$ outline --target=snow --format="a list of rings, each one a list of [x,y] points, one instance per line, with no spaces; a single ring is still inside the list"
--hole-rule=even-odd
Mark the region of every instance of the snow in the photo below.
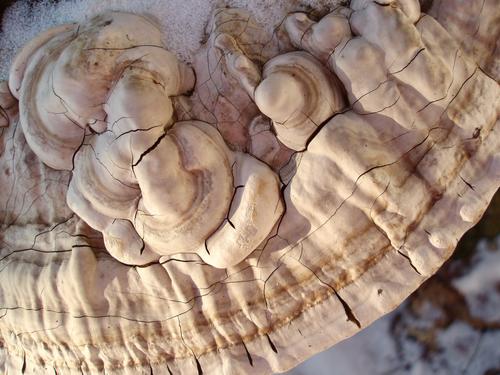
[[[469,273],[453,281],[453,285],[464,295],[473,316],[479,316],[488,321],[500,321],[500,257],[494,247],[489,246],[484,241],[479,244],[477,252],[472,259],[472,271]]]
[[[385,318],[377,321],[367,329],[361,331],[356,335],[349,339],[344,341],[333,348],[317,355],[290,372],[289,375],[308,375],[313,374],[317,375],[346,374],[368,374],[375,373],[380,374],[389,368],[391,363],[397,363],[397,355],[394,341],[390,338],[390,324],[394,314],[390,314]],[[376,361],[372,360],[377,357]]]
[[[334,8],[341,0],[233,0],[224,1],[204,0],[84,0],[61,0],[56,2],[52,0],[42,0],[37,2],[19,1],[5,11],[2,21],[2,28],[0,32],[0,79],[6,79],[11,61],[20,47],[43,30],[63,23],[82,22],[97,14],[110,10],[131,12],[150,15],[157,20],[164,35],[164,43],[166,47],[177,54],[180,59],[190,62],[194,52],[199,48],[204,36],[204,30],[212,12],[215,8],[225,6],[247,8],[253,13],[257,21],[271,30],[280,23],[288,12],[313,8],[325,11]]]

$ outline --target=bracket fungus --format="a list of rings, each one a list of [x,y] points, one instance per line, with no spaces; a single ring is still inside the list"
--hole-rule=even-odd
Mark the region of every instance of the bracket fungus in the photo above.
[[[269,373],[283,371],[358,331],[397,306],[451,255],[460,237],[479,220],[500,184],[500,93],[496,54],[488,49],[496,43],[482,28],[476,29],[485,38],[476,50],[463,45],[475,39],[475,27],[467,27],[459,36],[451,7],[461,7],[459,0],[445,0],[447,10],[428,9],[431,15],[423,13],[417,0],[352,0],[349,7],[338,6],[328,14],[291,13],[271,32],[257,23],[246,9],[216,9],[207,27],[208,38],[189,66],[163,47],[159,28],[148,17],[112,11],[95,17],[84,24],[65,24],[42,33],[20,50],[12,65],[9,82],[0,83],[0,371],[10,373],[200,373]],[[485,16],[489,23],[500,10],[494,5]]]

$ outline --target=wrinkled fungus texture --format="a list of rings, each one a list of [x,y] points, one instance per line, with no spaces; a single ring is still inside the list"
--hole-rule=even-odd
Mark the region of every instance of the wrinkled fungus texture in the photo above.
[[[68,25],[47,31],[25,47],[13,63],[9,85],[13,94],[20,99],[20,120],[28,145],[45,164],[55,169],[73,171],[66,198],[68,206],[93,229],[102,232],[105,246],[111,255],[124,264],[143,265],[159,261],[161,257],[177,253],[198,253],[209,265],[224,268],[240,263],[266,237],[282,212],[277,175],[261,162],[247,154],[230,151],[216,129],[205,123],[192,121],[174,123],[174,110],[171,98],[192,90],[195,80],[193,71],[162,47],[158,29],[147,18],[123,13],[113,13],[95,17],[85,25]]]
[[[289,13],[272,31],[258,24],[249,10],[218,8],[207,22],[207,37],[189,66],[163,47],[160,31],[150,17],[116,12],[103,13],[82,24],[62,25],[42,33],[20,50],[12,65],[8,83],[0,84],[0,185],[5,194],[0,194],[0,370],[5,372],[106,373],[269,373],[283,371],[358,331],[397,306],[451,255],[460,237],[479,220],[500,184],[499,88],[494,35],[487,35],[480,20],[492,25],[500,10],[486,0],[474,15],[465,12],[461,0],[437,0],[423,9],[417,0],[352,0],[349,6],[338,6],[327,12]],[[459,33],[462,17],[476,19]],[[480,35],[482,40],[476,49],[469,46]]]

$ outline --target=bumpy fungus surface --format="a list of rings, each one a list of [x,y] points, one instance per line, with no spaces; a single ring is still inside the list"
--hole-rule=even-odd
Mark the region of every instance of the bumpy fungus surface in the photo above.
[[[417,0],[351,0],[350,8],[339,7],[324,16],[292,13],[271,33],[264,31],[245,10],[219,9],[207,26],[208,39],[196,56],[192,69],[162,47],[159,31],[147,17],[111,12],[94,18],[84,25],[64,25],[45,32],[25,46],[14,61],[8,84],[0,84],[0,215],[0,370],[12,373],[211,373],[270,373],[288,369],[313,354],[349,336],[398,305],[449,257],[463,233],[478,221],[500,183],[500,158],[498,62],[487,39],[476,50],[466,46],[479,33],[488,38],[482,27],[466,27],[460,36],[451,10],[462,3],[446,0],[442,10],[430,7],[431,16],[423,13]],[[490,23],[498,7],[486,5],[490,13],[476,16]]]
[[[19,96],[20,120],[28,145],[45,164],[55,169],[73,171],[66,198],[68,206],[91,227],[101,232],[107,251],[120,262],[131,265],[143,265],[159,261],[161,257],[177,253],[198,253],[209,265],[224,268],[237,264],[250,254],[269,233],[282,212],[277,175],[267,166],[250,155],[229,150],[218,132],[208,124],[193,121],[174,123],[174,113],[171,98],[191,90],[194,84],[194,72],[162,47],[159,32],[147,19],[135,15],[116,13],[96,17],[84,26],[71,25],[49,30],[27,45],[14,62],[9,84],[13,94]]]

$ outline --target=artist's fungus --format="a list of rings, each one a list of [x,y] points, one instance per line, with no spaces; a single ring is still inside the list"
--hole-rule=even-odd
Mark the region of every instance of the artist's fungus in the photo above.
[[[487,41],[477,50],[463,47],[463,41],[475,40],[471,26],[458,41],[451,11],[432,10],[438,20],[421,12],[417,0],[352,0],[350,7],[337,7],[321,18],[305,13],[290,13],[272,32],[258,25],[247,10],[218,8],[208,25],[208,37],[190,67],[164,48],[159,30],[150,19],[126,13],[104,13],[81,25],[71,24],[48,30],[27,45],[13,62],[9,85],[0,84],[0,350],[0,371],[18,373],[197,373],[269,373],[287,370],[313,354],[351,335],[396,307],[450,256],[462,234],[478,221],[500,184],[499,87]]]

